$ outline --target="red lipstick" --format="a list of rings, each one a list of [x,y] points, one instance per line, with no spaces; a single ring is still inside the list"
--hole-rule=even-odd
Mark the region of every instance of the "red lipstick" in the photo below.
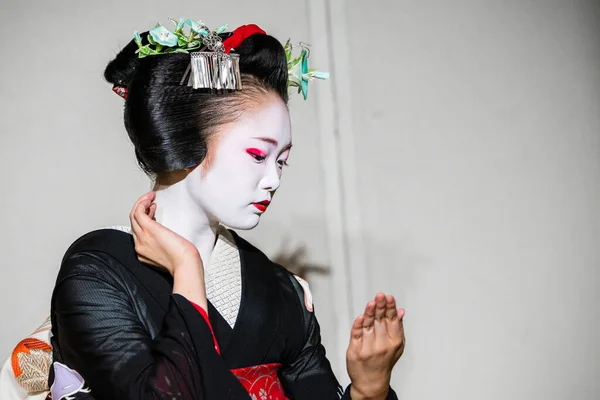
[[[264,200],[264,201],[257,203],[251,203],[261,212],[265,212],[270,202],[269,200]]]

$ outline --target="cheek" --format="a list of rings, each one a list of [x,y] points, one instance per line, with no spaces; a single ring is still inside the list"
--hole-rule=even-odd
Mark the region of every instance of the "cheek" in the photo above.
[[[221,151],[215,155],[209,168],[206,174],[207,179],[209,176],[211,180],[232,180],[244,170],[244,159],[240,155],[234,154],[230,151]],[[242,154],[249,158],[250,158],[247,154]]]
[[[245,188],[249,186],[256,186],[265,173],[266,162],[260,163],[255,160],[252,155],[248,153],[248,149],[239,149],[239,150],[225,154],[219,159],[220,175],[231,182],[235,182],[241,188]],[[251,149],[258,153],[260,150]]]
[[[229,160],[222,158],[215,160],[215,162],[202,178],[201,186],[207,191],[212,193],[211,197],[223,199],[228,198],[238,198],[237,194],[243,193],[247,195],[249,191],[254,191],[258,186],[263,174],[264,164],[258,164],[252,160],[250,156],[244,153],[243,157],[229,158]]]

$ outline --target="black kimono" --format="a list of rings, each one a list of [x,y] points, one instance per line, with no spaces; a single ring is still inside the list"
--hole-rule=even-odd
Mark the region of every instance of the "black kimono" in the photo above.
[[[139,263],[130,234],[116,230],[104,229],[89,233],[76,241],[65,254],[52,297],[51,308],[54,359],[57,364],[65,365],[80,373],[92,393],[77,392],[70,398],[103,400],[190,399],[297,399],[301,400],[350,398],[349,388],[344,392],[335,377],[320,341],[319,325],[311,308],[305,302],[305,293],[299,281],[287,270],[271,261],[260,251],[233,233],[240,257],[242,286],[239,310],[233,329],[209,301],[207,317],[183,296],[172,294],[173,280],[167,272]],[[50,385],[54,380],[55,367],[50,376]],[[388,399],[397,399],[391,389]]]

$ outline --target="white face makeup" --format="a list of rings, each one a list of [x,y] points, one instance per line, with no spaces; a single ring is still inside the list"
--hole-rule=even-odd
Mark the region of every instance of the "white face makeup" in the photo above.
[[[289,112],[281,100],[274,98],[248,113],[235,123],[223,126],[216,139],[216,146],[212,154],[212,163],[202,177],[202,165],[186,178],[191,195],[207,214],[209,218],[234,229],[252,229],[258,224],[260,216],[265,211],[275,192],[279,188],[282,171],[289,155],[291,144],[291,130]]]

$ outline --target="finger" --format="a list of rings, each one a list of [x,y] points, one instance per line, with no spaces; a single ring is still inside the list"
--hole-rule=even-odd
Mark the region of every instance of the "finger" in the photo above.
[[[148,192],[135,201],[135,203],[131,209],[132,211],[135,210],[138,205],[139,204],[143,201],[149,200],[153,202],[156,195],[156,193],[152,192]]]
[[[139,261],[143,262],[143,263],[147,264],[164,269],[163,266],[152,260],[146,257],[142,256],[138,256]]]
[[[380,320],[385,317],[386,307],[386,299],[385,294],[381,293],[378,293],[375,298],[376,307],[375,312],[375,320]]]
[[[393,340],[399,340],[403,335],[403,322],[402,318],[404,315],[404,309],[401,308],[397,310],[397,315],[398,317],[392,320],[388,320],[387,326],[388,334]]]
[[[150,219],[155,220],[155,215],[157,207],[156,203],[152,203],[149,208],[148,215]]]
[[[140,202],[144,201],[144,200],[152,198],[152,202],[154,200],[155,194],[154,192],[148,192],[136,200],[136,201],[130,213],[130,219],[133,219],[134,212],[138,206]]]
[[[144,256],[138,254],[138,260],[144,263],[154,265],[154,263],[148,258]]]
[[[152,204],[150,199],[145,199],[140,202],[137,207],[134,211],[134,218],[143,230],[151,229],[152,227],[151,222],[153,221],[149,217],[147,213],[150,206]]]
[[[352,327],[351,332],[351,339],[358,340],[362,338],[363,333],[364,315],[359,315],[355,320]]]
[[[138,235],[142,233],[141,227],[139,225],[134,216],[131,216],[130,221],[132,230],[132,234],[134,237],[134,242],[137,243],[138,241]]]
[[[401,344],[398,350],[397,351],[397,358],[400,358],[404,352],[406,345],[406,340],[404,328],[405,327],[401,326],[399,339]]]
[[[395,320],[398,316],[395,299],[392,295],[388,295],[386,298],[386,308],[385,317],[391,320]]]
[[[376,314],[374,326],[375,328],[375,335],[376,339],[382,343],[389,339],[388,326],[392,321],[386,318],[387,312],[387,296],[379,292],[375,299],[376,303]]]
[[[134,249],[139,258],[140,254],[141,253],[145,251],[143,248],[143,244],[136,233],[136,231],[139,231],[140,229],[135,220],[133,220],[132,225],[132,231],[131,233],[133,237],[134,243]]]
[[[374,301],[370,301],[366,306],[364,314],[363,327],[367,332],[372,331],[375,318],[375,311],[376,305]]]
[[[405,309],[401,308],[398,308],[397,312],[398,314],[398,318],[402,320],[404,318],[405,314]]]
[[[142,228],[140,224],[139,223],[139,212],[140,208],[144,208],[143,204],[147,201],[146,199],[148,198],[148,194],[147,194],[139,198],[138,200],[134,206],[131,211],[130,218],[132,228],[139,236],[142,232]]]

